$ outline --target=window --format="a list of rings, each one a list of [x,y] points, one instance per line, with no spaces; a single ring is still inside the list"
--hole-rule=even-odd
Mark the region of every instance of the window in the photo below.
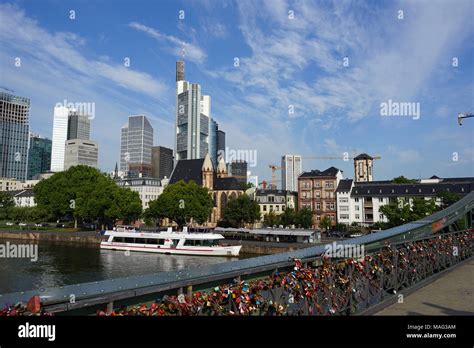
[[[354,200],[357,204],[359,202],[359,198],[355,198]]]
[[[382,203],[383,202],[383,198],[379,198],[379,202]]]
[[[349,207],[347,206],[340,206],[340,211],[349,211]]]
[[[321,192],[320,191],[316,191],[315,194],[316,194],[316,198],[320,198],[321,194]]]
[[[315,181],[315,187],[320,188],[321,186],[321,185],[320,181]]]
[[[265,205],[263,205],[263,211],[267,211],[267,206]]]
[[[357,204],[355,207],[356,212],[357,211],[361,210],[360,209],[360,208]]]
[[[279,207],[278,204],[275,208],[276,211],[279,211]]]
[[[355,219],[360,219],[360,215],[359,214],[355,214]]]
[[[330,210],[330,203],[327,202],[325,206],[326,210]]]
[[[384,215],[383,214],[379,214],[379,220],[383,220],[384,219]]]
[[[340,203],[348,203],[348,199],[346,198],[340,198],[339,202],[340,200]]]
[[[316,210],[321,210],[321,203],[317,202],[316,205]]]
[[[330,203],[330,208],[331,210],[335,210],[335,203]]]

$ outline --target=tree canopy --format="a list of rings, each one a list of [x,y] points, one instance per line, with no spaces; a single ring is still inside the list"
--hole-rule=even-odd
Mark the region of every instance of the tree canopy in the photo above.
[[[380,211],[387,217],[388,221],[387,227],[393,227],[401,225],[409,222],[418,220],[423,218],[434,213],[438,209],[433,199],[426,200],[420,197],[416,197],[412,199],[412,205],[407,200],[403,200],[396,202],[392,202],[381,207]]]
[[[226,208],[224,212],[223,221],[224,219],[223,225],[230,226],[238,228],[243,226],[246,223],[253,223],[260,219],[260,208],[257,202],[256,202],[246,195],[244,194],[236,198],[231,198],[228,202]]]
[[[77,219],[86,219],[103,223],[112,220],[122,219],[135,220],[140,216],[142,211],[140,198],[137,192],[133,192],[126,188],[121,188],[109,177],[98,170],[89,166],[79,165],[70,168],[66,171],[60,172],[47,179],[42,180],[33,188],[37,205],[53,216],[58,219],[67,216]]]
[[[207,188],[199,186],[193,180],[186,183],[182,180],[176,183],[168,185],[157,199],[150,202],[149,207],[144,214],[146,218],[155,220],[167,218],[173,221],[177,224],[179,229],[193,220],[201,224],[207,221],[212,211],[214,204],[209,192]]]

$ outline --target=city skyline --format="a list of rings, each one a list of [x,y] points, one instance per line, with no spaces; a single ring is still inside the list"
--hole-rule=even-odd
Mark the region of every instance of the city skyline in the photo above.
[[[94,102],[97,110],[91,137],[98,142],[101,152],[99,167],[104,171],[112,171],[119,156],[120,128],[129,115],[146,114],[156,132],[153,144],[173,148],[176,107],[175,102],[175,62],[180,59],[185,40],[186,77],[200,84],[213,101],[213,112],[227,134],[227,145],[230,149],[257,150],[259,160],[256,168],[248,168],[262,179],[271,180],[268,163],[278,163],[282,155],[292,153],[310,156],[364,153],[383,157],[373,165],[374,180],[388,179],[400,175],[416,178],[434,175],[445,177],[472,176],[474,172],[472,121],[458,127],[456,113],[473,110],[472,45],[468,41],[474,30],[467,20],[474,4],[460,0],[457,7],[440,2],[408,4],[403,2],[383,3],[370,8],[363,4],[344,5],[317,2],[301,4],[278,2],[273,6],[243,2],[206,3],[205,7],[186,3],[162,3],[160,10],[148,16],[140,6],[124,12],[120,2],[115,9],[104,3],[93,9],[79,3],[55,6],[47,2],[38,8],[31,2],[1,5],[0,40],[5,49],[0,53],[2,69],[2,85],[31,100],[30,128],[51,139],[53,106],[65,99],[77,102]],[[379,105],[398,101],[419,103],[418,117],[383,117]],[[353,177],[353,162],[334,161],[303,161],[303,172],[333,166],[343,170],[345,177]],[[96,27],[94,18],[110,8],[106,22],[112,23],[117,32]],[[43,35],[49,44],[28,41],[36,35]],[[76,10],[76,19],[70,19],[70,9]],[[62,49],[63,57],[53,55],[56,49]],[[179,19],[179,10],[185,10],[185,19]],[[258,15],[268,21],[269,25],[257,20]],[[143,2],[150,9],[155,5],[150,2]],[[334,22],[324,20],[335,14]],[[294,19],[289,18],[289,10],[294,11]],[[436,26],[443,21],[443,31]],[[335,27],[332,35],[328,23]],[[119,37],[124,47],[117,46]]]

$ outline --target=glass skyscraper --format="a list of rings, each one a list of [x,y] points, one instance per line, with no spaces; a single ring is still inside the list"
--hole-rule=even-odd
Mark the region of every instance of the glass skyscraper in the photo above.
[[[210,140],[211,104],[211,100],[210,96],[201,94],[201,88],[199,84],[191,83],[184,80],[184,62],[179,61],[176,65],[176,135],[175,148],[176,160],[205,158],[206,153],[210,152],[209,144]]]
[[[153,129],[147,118],[141,114],[136,116],[130,116],[128,124],[124,125],[121,130],[121,145],[120,170],[128,176],[133,177],[143,176],[144,177],[150,177],[152,172],[152,158],[153,136]]]
[[[218,162],[217,161],[217,134],[218,126],[216,121],[211,118],[210,120],[209,127],[210,125],[209,132],[209,153],[214,167],[217,167]]]
[[[29,117],[30,101],[29,99],[4,92],[0,92],[0,177],[9,178],[14,178],[20,180],[26,180],[27,176],[28,148],[29,136]]]
[[[28,170],[27,179],[32,179],[35,175],[46,172],[50,170],[51,163],[51,159],[52,141],[46,138],[43,138],[38,135],[31,134],[30,139],[29,151],[28,160]]]

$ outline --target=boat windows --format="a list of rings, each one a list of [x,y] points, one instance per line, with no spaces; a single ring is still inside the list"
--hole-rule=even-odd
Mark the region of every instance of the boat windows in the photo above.
[[[218,245],[218,244],[217,240],[196,240],[186,239],[184,243],[184,246],[214,246]]]

